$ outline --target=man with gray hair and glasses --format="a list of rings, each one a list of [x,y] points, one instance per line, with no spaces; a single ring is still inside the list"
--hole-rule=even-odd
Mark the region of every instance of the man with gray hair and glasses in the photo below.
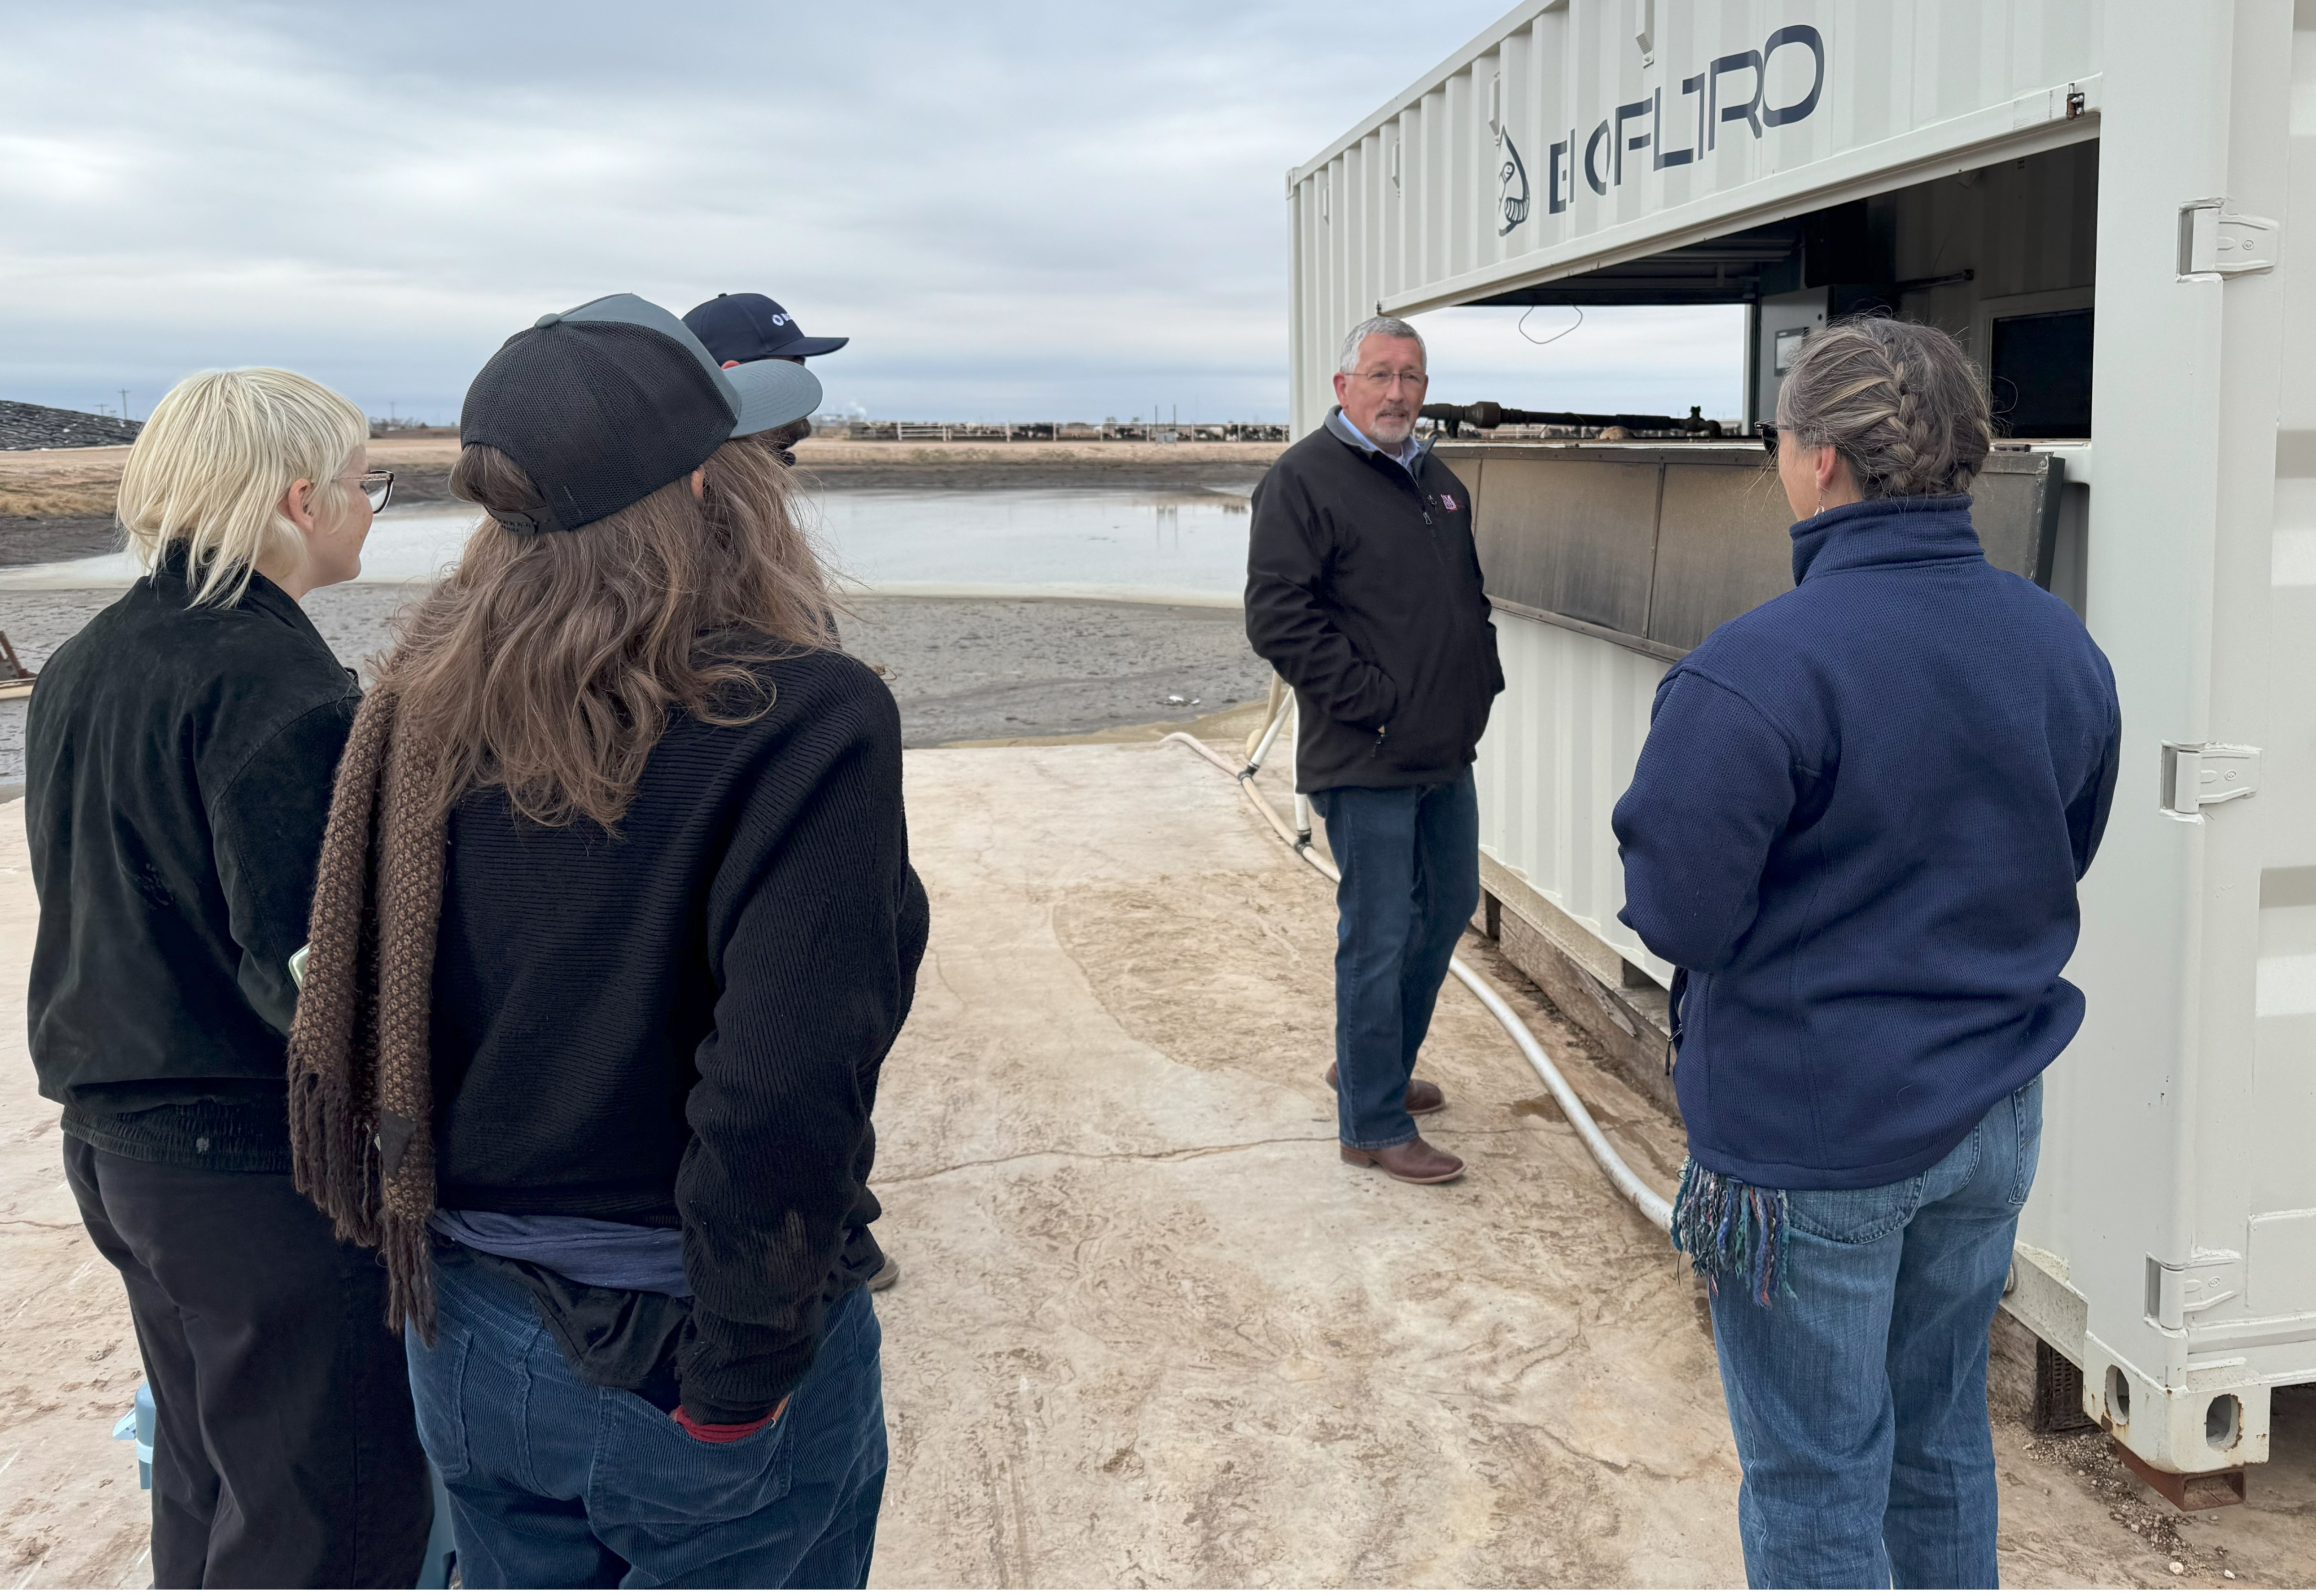
[[[1464,1163],[1423,1140],[1412,1118],[1447,1106],[1440,1089],[1412,1074],[1459,936],[1478,902],[1476,795],[1471,766],[1502,676],[1474,541],[1468,491],[1414,434],[1428,384],[1424,341],[1406,321],[1376,315],[1350,331],[1333,382],[1339,405],[1273,465],[1254,494],[1245,620],[1252,645],[1297,693],[1296,786],[1322,816],[1339,872],[1335,1086],[1341,1159],[1418,1184],[1453,1180]]]

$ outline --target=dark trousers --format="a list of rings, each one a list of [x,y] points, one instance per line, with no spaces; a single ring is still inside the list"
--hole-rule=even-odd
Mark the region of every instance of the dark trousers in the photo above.
[[[1344,1145],[1368,1150],[1412,1140],[1418,1130],[1403,1106],[1407,1087],[1458,940],[1478,903],[1478,821],[1474,780],[1467,768],[1456,781],[1441,785],[1393,788],[1339,787],[1311,794],[1311,802],[1325,821],[1329,846],[1342,879],[1338,890],[1339,942],[1335,968],[1339,1138]]]
[[[427,1447],[449,1489],[459,1570],[466,1588],[865,1588],[889,1456],[881,1388],[880,1328],[867,1290],[853,1290],[830,1308],[815,1361],[779,1420],[734,1442],[702,1442],[641,1396],[584,1384],[574,1372],[527,1290],[455,1251],[437,1255],[438,1336],[431,1348],[409,1337],[410,1372]]]
[[[384,1324],[387,1281],[373,1253],[337,1242],[329,1221],[296,1191],[289,1175],[188,1169],[108,1154],[69,1134],[63,1139],[67,1175],[94,1246],[122,1274],[156,1414],[152,1497],[154,1584],[162,1587],[409,1587],[417,1577],[432,1521],[432,1493],[414,1428],[404,1349]]]

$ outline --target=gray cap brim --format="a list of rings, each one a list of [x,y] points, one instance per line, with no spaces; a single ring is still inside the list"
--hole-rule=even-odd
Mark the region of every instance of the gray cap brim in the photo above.
[[[682,346],[714,380],[737,414],[730,437],[744,437],[784,425],[811,414],[823,403],[822,385],[803,366],[775,359],[723,368],[686,324],[663,307],[629,293],[603,297],[560,315],[560,320],[615,322],[643,327],[660,333]]]
[[[722,374],[736,392],[741,403],[740,418],[732,430],[732,437],[744,437],[788,424],[810,415],[823,403],[823,385],[806,367],[783,359],[748,362],[723,369]]]

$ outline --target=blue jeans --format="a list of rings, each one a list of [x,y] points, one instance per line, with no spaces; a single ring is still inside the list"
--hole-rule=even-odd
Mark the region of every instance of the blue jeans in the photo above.
[[[1418,1131],[1403,1102],[1457,942],[1479,901],[1478,820],[1474,779],[1468,767],[1451,784],[1394,788],[1338,787],[1311,794],[1341,875],[1335,980],[1339,1137],[1343,1145],[1367,1150],[1395,1146],[1412,1140]]]
[[[1795,1294],[1763,1307],[1741,1290],[1720,1290],[1711,1308],[1727,1407],[1743,1469],[1739,1517],[1749,1583],[1756,1588],[1995,1588],[1998,1485],[1985,1398],[1990,1326],[2010,1267],[2017,1220],[2034,1181],[2039,1148],[2042,1086],[2039,1077],[2000,1101],[1943,1160],[1912,1179],[1864,1190],[1791,1192],[1790,1280]]]
[[[887,1462],[877,1319],[865,1290],[855,1290],[829,1309],[823,1344],[781,1419],[740,1441],[696,1441],[669,1415],[632,1393],[585,1385],[575,1376],[526,1290],[481,1269],[437,1254],[438,1336],[432,1350],[406,1337],[420,1437],[449,1490],[459,1570],[467,1588],[655,1587],[865,1587]]]

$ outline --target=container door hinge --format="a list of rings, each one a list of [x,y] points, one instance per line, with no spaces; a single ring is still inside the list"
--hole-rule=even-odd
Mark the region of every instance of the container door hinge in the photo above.
[[[2199,819],[2202,808],[2252,795],[2258,792],[2260,749],[2221,744],[2184,744],[2167,742],[2162,745],[2161,808],[2176,817]]]
[[[2198,1249],[2186,1266],[2164,1263],[2151,1256],[2147,1259],[2146,1317],[2162,1329],[2177,1331],[2187,1328],[2189,1317],[2205,1314],[2241,1296],[2243,1260],[2239,1253]]]
[[[2224,199],[2211,199],[2190,202],[2180,207],[2178,272],[2181,279],[2273,270],[2276,262],[2281,225],[2272,219],[2251,216],[2223,214]]]

